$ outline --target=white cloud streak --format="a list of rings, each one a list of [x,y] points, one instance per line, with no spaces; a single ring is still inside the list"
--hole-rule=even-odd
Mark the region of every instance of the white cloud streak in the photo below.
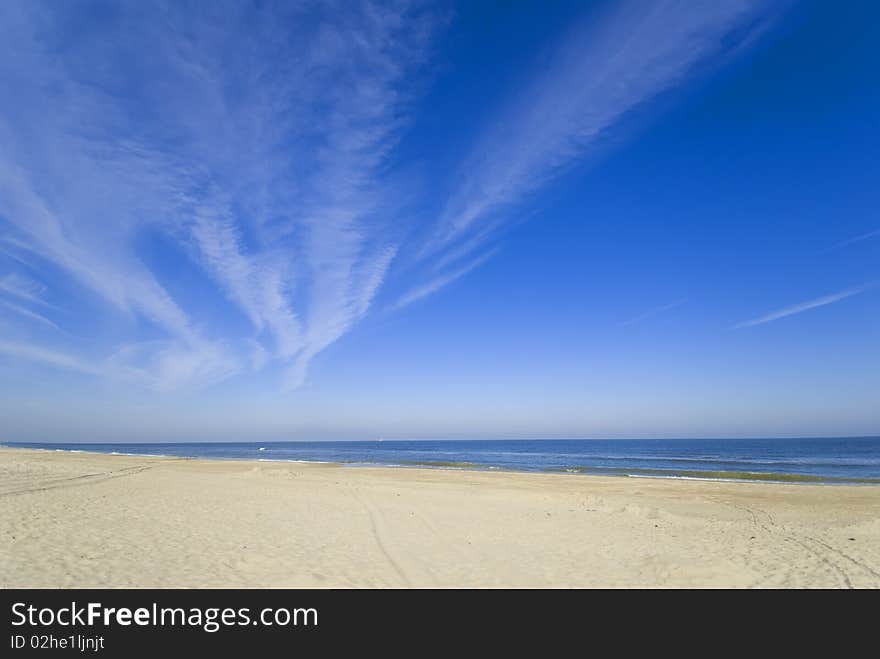
[[[734,329],[750,327],[767,323],[804,312],[813,309],[832,304],[853,296],[867,291],[874,287],[874,284],[869,284],[857,288],[844,291],[780,309],[752,320],[747,321],[734,326]]]
[[[770,3],[760,0],[730,0],[704,3],[670,1],[613,3],[613,13],[596,28],[593,23],[576,27],[556,49],[545,68],[534,75],[477,143],[460,172],[461,184],[443,209],[436,235],[428,250],[428,254],[467,238],[476,230],[486,232],[507,220],[504,214],[573,163],[582,159],[598,148],[605,133],[638,106],[675,86],[706,61],[719,54],[726,37],[738,30],[740,44],[763,27]]]
[[[0,300],[0,304],[22,316],[38,323],[49,327],[55,330],[61,331],[61,328],[55,323],[43,315],[25,308],[20,305],[4,300]]]
[[[29,344],[0,340],[0,354],[5,354],[16,359],[25,360],[41,363],[49,366],[96,376],[105,376],[110,375],[99,366],[87,360],[52,350],[38,347]]]
[[[4,293],[16,297],[29,303],[47,307],[53,307],[43,297],[46,290],[45,286],[22,275],[14,272],[0,278],[0,293]]]
[[[82,31],[77,7],[63,3],[0,2],[0,84],[16,102],[0,104],[0,238],[6,251],[25,271],[62,271],[103,326],[118,328],[99,356],[79,357],[73,345],[31,346],[24,340],[6,342],[6,353],[18,345],[22,357],[164,389],[208,384],[273,363],[282,366],[285,389],[303,385],[311,362],[367,315],[401,253],[421,253],[424,281],[406,291],[393,307],[399,309],[439,291],[485,262],[493,252],[472,258],[505,219],[503,211],[521,202],[565,168],[593,152],[601,137],[632,109],[672,87],[720,50],[719,42],[738,29],[741,44],[760,30],[765,1],[736,0],[714,3],[659,2],[647,9],[639,2],[619,3],[598,28],[582,26],[572,31],[472,148],[427,247],[404,243],[407,220],[389,211],[405,193],[387,171],[410,112],[410,92],[444,20],[417,2],[364,2],[352,3],[264,3],[132,3],[109,13],[89,31]],[[216,299],[188,299],[177,268],[198,272],[218,294]],[[149,256],[156,240],[172,246],[174,264],[157,265]],[[49,288],[49,299],[58,299],[52,276],[40,276]]]
[[[626,321],[619,323],[621,327],[634,325],[681,306],[685,304],[688,300],[685,298],[673,302],[650,310]]]
[[[81,34],[77,31],[75,7],[11,1],[0,8],[0,83],[15,94],[18,103],[0,108],[0,222],[6,221],[4,242],[62,270],[135,326],[142,319],[165,335],[159,340],[142,324],[120,338],[101,372],[141,380],[162,389],[214,381],[275,361],[287,366],[286,386],[300,386],[312,359],[347,332],[368,312],[398,250],[392,218],[381,215],[383,204],[396,193],[380,177],[405,123],[408,101],[404,84],[418,71],[441,20],[412,2],[327,5],[269,3],[257,10],[243,3],[133,5],[112,13],[104,32]],[[171,242],[207,275],[252,328],[234,339],[200,321],[200,308],[180,300],[167,284],[168,270],[152,268],[143,258],[142,241],[157,236]],[[66,354],[39,346],[21,350],[21,356]],[[42,359],[81,371],[75,358]],[[63,42],[64,57],[54,53]]]
[[[417,287],[404,294],[394,305],[393,310],[399,310],[435,293],[466,275],[484,263],[496,253],[497,249],[494,249],[473,259],[464,265],[445,274],[438,276],[424,284]]]
[[[880,237],[880,228],[840,242],[832,246],[829,250],[835,250],[870,239]]]

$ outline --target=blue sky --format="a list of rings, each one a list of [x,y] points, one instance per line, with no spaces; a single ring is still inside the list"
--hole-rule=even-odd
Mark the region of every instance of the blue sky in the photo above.
[[[3,2],[0,6],[0,418],[3,441],[106,441],[537,437],[648,437],[880,434],[880,185],[880,87],[880,10],[871,3],[769,2],[559,2],[549,3]]]

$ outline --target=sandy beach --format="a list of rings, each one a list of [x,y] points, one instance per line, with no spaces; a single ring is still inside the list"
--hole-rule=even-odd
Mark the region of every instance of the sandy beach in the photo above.
[[[789,485],[425,469],[357,468],[317,464],[153,458],[1,448],[0,453],[0,587],[826,587],[880,587],[880,486]]]

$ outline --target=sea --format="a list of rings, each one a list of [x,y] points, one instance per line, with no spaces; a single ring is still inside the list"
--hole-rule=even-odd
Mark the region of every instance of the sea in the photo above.
[[[38,443],[5,442],[5,446],[61,451],[86,451],[102,453],[228,460],[334,463],[352,467],[377,466],[385,467],[512,471],[607,475],[634,478],[659,478],[837,484],[880,484],[880,437],[852,438],[665,439],[427,440],[327,441],[139,443]]]

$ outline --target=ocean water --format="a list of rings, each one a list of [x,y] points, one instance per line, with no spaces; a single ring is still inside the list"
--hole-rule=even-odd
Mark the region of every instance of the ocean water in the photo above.
[[[61,444],[49,443],[5,443],[10,446],[56,450],[71,450],[140,455],[159,455],[196,458],[331,462],[352,466],[383,466],[599,474],[635,477],[753,480],[759,481],[880,484],[880,437],[861,438],[749,439],[577,440],[311,441],[286,442]]]

